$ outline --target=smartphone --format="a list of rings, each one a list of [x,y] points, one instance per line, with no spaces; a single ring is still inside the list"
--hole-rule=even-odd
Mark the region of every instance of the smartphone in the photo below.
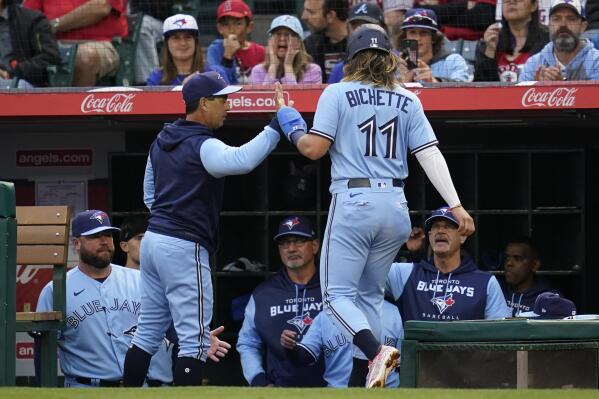
[[[411,39],[405,39],[400,42],[400,52],[402,59],[406,60],[408,69],[410,70],[414,69],[418,67],[418,41]]]

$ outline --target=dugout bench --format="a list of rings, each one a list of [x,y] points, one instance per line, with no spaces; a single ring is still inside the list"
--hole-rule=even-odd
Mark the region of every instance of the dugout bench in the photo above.
[[[0,328],[0,341],[1,345],[0,364],[3,370],[0,374],[0,385],[13,386],[15,382],[15,332],[35,332],[39,335],[40,345],[40,366],[39,381],[41,386],[57,387],[57,333],[65,328],[66,302],[65,292],[69,236],[70,215],[68,206],[15,206],[15,191],[12,183],[0,182],[0,274],[2,281],[0,288],[0,321],[5,328]],[[53,310],[48,312],[16,312],[16,264],[25,265],[53,265]]]
[[[510,319],[497,321],[464,321],[442,322],[409,321],[405,322],[405,338],[402,344],[401,359],[401,387],[456,388],[599,388],[599,320],[556,320]]]

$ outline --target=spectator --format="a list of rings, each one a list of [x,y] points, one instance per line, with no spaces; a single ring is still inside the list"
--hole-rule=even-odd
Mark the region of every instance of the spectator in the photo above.
[[[40,86],[47,85],[48,81],[46,67],[50,64],[60,64],[60,58],[56,40],[52,34],[50,25],[44,15],[36,11],[25,9],[15,4],[15,0],[0,0],[0,88],[10,87],[12,79],[17,79],[17,88],[29,88],[33,85]]]
[[[517,82],[518,78],[527,59],[541,50],[549,40],[549,36],[547,28],[539,22],[538,0],[509,0],[503,2],[502,11],[503,16],[502,23],[490,25],[485,32],[483,38],[478,44],[476,51],[476,55],[474,81],[488,81]]]
[[[364,387],[365,381],[358,381],[354,384],[349,380],[352,373],[353,353],[353,347],[350,341],[325,314],[321,313],[315,317],[310,329],[301,342],[297,343],[297,333],[291,330],[284,330],[281,336],[281,344],[292,362],[297,365],[305,365],[314,364],[324,353],[325,365],[324,378],[328,387],[334,387],[338,388],[352,386]],[[401,317],[395,304],[386,300],[383,304],[382,322],[382,334],[381,341],[400,350],[404,334]],[[399,373],[396,369],[388,376],[385,387],[391,388],[399,386]]]
[[[389,30],[389,34],[392,35],[394,27],[400,27],[403,22],[407,10],[413,8],[414,0],[383,0],[383,7],[384,21]]]
[[[226,72],[226,76],[231,84],[243,84],[248,83],[251,70],[254,66],[263,62],[265,58],[265,51],[264,47],[247,39],[254,26],[252,12],[246,3],[241,0],[226,0],[217,7],[217,28],[223,39],[216,39],[209,46],[207,52],[208,65],[213,66],[217,65],[223,67]]]
[[[135,83],[140,84],[145,83],[147,78],[153,70],[159,67],[159,59],[157,47],[163,40],[163,21],[172,14],[173,8],[174,0],[129,0],[130,14],[143,13],[143,15],[135,57]]]
[[[348,15],[347,0],[304,0],[304,9],[301,18],[307,25],[311,34],[303,40],[307,51],[312,57],[315,63],[319,65],[323,73],[323,81],[327,81],[335,64],[342,60],[346,48],[347,42],[348,30],[346,22]]]
[[[386,28],[382,11],[376,4],[363,2],[355,5],[350,8],[348,19],[348,31],[350,34],[360,26],[367,24],[372,24],[380,27],[384,30]],[[344,75],[343,68],[346,62],[345,55],[344,53],[344,58],[335,65],[326,83],[335,83],[340,82]]]
[[[450,0],[446,1],[440,0],[421,0],[417,3],[419,7],[422,7],[433,10],[439,18],[438,22],[442,26],[442,30],[448,40],[477,40],[481,38],[486,28],[494,22],[496,0]]]
[[[79,256],[79,264],[67,273],[66,286],[67,297],[66,304],[66,329],[60,333],[58,344],[61,369],[65,375],[65,387],[113,387],[120,386],[125,355],[130,342],[135,333],[140,310],[140,275],[137,270],[121,267],[111,263],[114,252],[112,232],[119,230],[111,226],[108,216],[105,212],[94,210],[87,210],[76,215],[72,223],[73,245]],[[165,339],[161,350],[152,359],[146,384],[152,386],[168,385],[172,380],[168,351],[172,345]],[[53,307],[53,285],[51,281],[43,288],[38,301],[37,311],[51,311]],[[211,352],[213,356],[223,343],[213,334],[211,338]]]
[[[395,47],[400,49],[403,39],[416,40],[418,44],[418,60],[417,67],[409,70],[406,60],[400,56],[400,69],[403,82],[429,82],[458,81],[465,82],[470,80],[467,63],[461,55],[448,53],[443,46],[445,38],[438,26],[436,14],[431,10],[416,8],[408,11],[400,30],[399,34],[395,39]]]
[[[581,37],[589,39],[596,43],[599,41],[599,0],[586,0],[584,7],[585,15],[587,22],[587,26],[586,30],[582,33]]]
[[[519,80],[526,81],[599,80],[599,50],[595,49],[592,43],[585,39],[581,39],[580,35],[586,28],[586,23],[579,0],[554,0],[550,11],[549,20],[550,42],[537,54],[528,59]]]
[[[303,217],[284,218],[279,225],[278,234],[273,238],[278,244],[280,258],[285,267],[280,269],[277,275],[260,284],[254,291],[245,310],[245,316],[237,344],[244,376],[251,386],[304,386],[319,387],[325,385],[323,378],[323,362],[321,358],[313,366],[296,366],[291,363],[280,343],[281,332],[289,327],[297,334],[296,339],[301,342],[303,336],[308,332],[313,321],[322,309],[322,300],[319,277],[315,262],[315,257],[319,249],[319,242],[309,220]]]
[[[424,223],[433,254],[432,258],[413,263],[392,263],[387,282],[387,289],[397,302],[403,320],[430,320],[441,321],[487,319],[501,319],[511,315],[498,282],[491,274],[479,270],[471,258],[461,252],[461,246],[467,238],[458,233],[458,223],[450,209],[446,207],[442,207],[432,213]]]
[[[139,270],[140,266],[140,245],[148,226],[148,217],[144,215],[133,215],[126,218],[121,225],[120,236],[120,248],[126,255],[126,260],[125,267],[131,268]]]
[[[73,86],[94,86],[97,80],[106,76],[112,76],[116,73],[119,63],[119,55],[111,42],[114,37],[127,38],[128,28],[125,15],[127,0],[70,0],[66,1],[40,0],[25,0],[26,7],[43,12],[50,21],[50,25],[58,40],[62,43],[78,43],[73,81]]]
[[[147,79],[146,83],[148,86],[165,85],[181,85],[186,77],[195,72],[204,72],[211,70],[218,72],[221,76],[226,77],[226,73],[224,69],[218,65],[206,66],[204,60],[198,37],[199,32],[196,20],[192,16],[180,14],[176,14],[166,19],[163,25],[163,34],[166,42],[161,51],[161,67],[151,72]]]
[[[264,63],[256,65],[252,70],[250,77],[250,83],[257,84],[271,84],[278,81],[284,84],[311,83],[322,84],[322,72],[319,66],[311,62],[311,57],[306,51],[302,38],[303,30],[300,22],[296,17],[289,15],[282,15],[273,19],[269,31],[268,54]]]
[[[518,316],[522,312],[528,312],[532,311],[534,306],[536,297],[541,293],[548,292],[559,293],[551,288],[548,282],[544,279],[536,277],[536,273],[541,267],[542,263],[537,248],[529,237],[522,237],[509,241],[505,249],[505,258],[504,262],[505,278],[504,293],[506,301],[512,312],[512,316]]]

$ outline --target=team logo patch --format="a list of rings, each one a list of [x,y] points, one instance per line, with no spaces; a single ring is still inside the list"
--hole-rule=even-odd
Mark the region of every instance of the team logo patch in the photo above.
[[[293,217],[295,218],[290,219],[283,223],[283,225],[288,226],[286,227],[290,230],[292,230],[295,226],[300,224],[298,217]]]
[[[455,301],[453,298],[453,294],[449,294],[443,297],[436,297],[431,299],[431,302],[438,308],[439,312],[439,314],[443,314],[448,308],[454,305]]]
[[[128,336],[134,337],[137,329],[137,325],[135,325],[133,326],[127,330],[123,332],[123,335]]]
[[[99,222],[97,223],[103,224],[104,221],[107,217],[106,213],[99,211],[100,212],[95,212],[90,218],[90,220],[95,220]]]
[[[178,20],[177,20],[173,22],[173,25],[175,25],[180,28],[183,28],[187,23],[187,21],[183,18]]]
[[[304,330],[313,323],[313,318],[311,317],[309,312],[305,312],[303,315],[299,315],[289,320],[287,320],[287,323],[292,325],[296,327],[300,333],[301,334],[303,334]]]

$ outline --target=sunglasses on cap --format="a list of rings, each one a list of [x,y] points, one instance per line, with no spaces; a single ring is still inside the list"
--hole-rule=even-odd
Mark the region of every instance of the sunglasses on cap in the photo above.
[[[411,24],[416,24],[423,23],[429,25],[429,24],[435,27],[437,27],[437,22],[433,19],[427,16],[416,15],[406,18],[403,22],[404,25]]]

